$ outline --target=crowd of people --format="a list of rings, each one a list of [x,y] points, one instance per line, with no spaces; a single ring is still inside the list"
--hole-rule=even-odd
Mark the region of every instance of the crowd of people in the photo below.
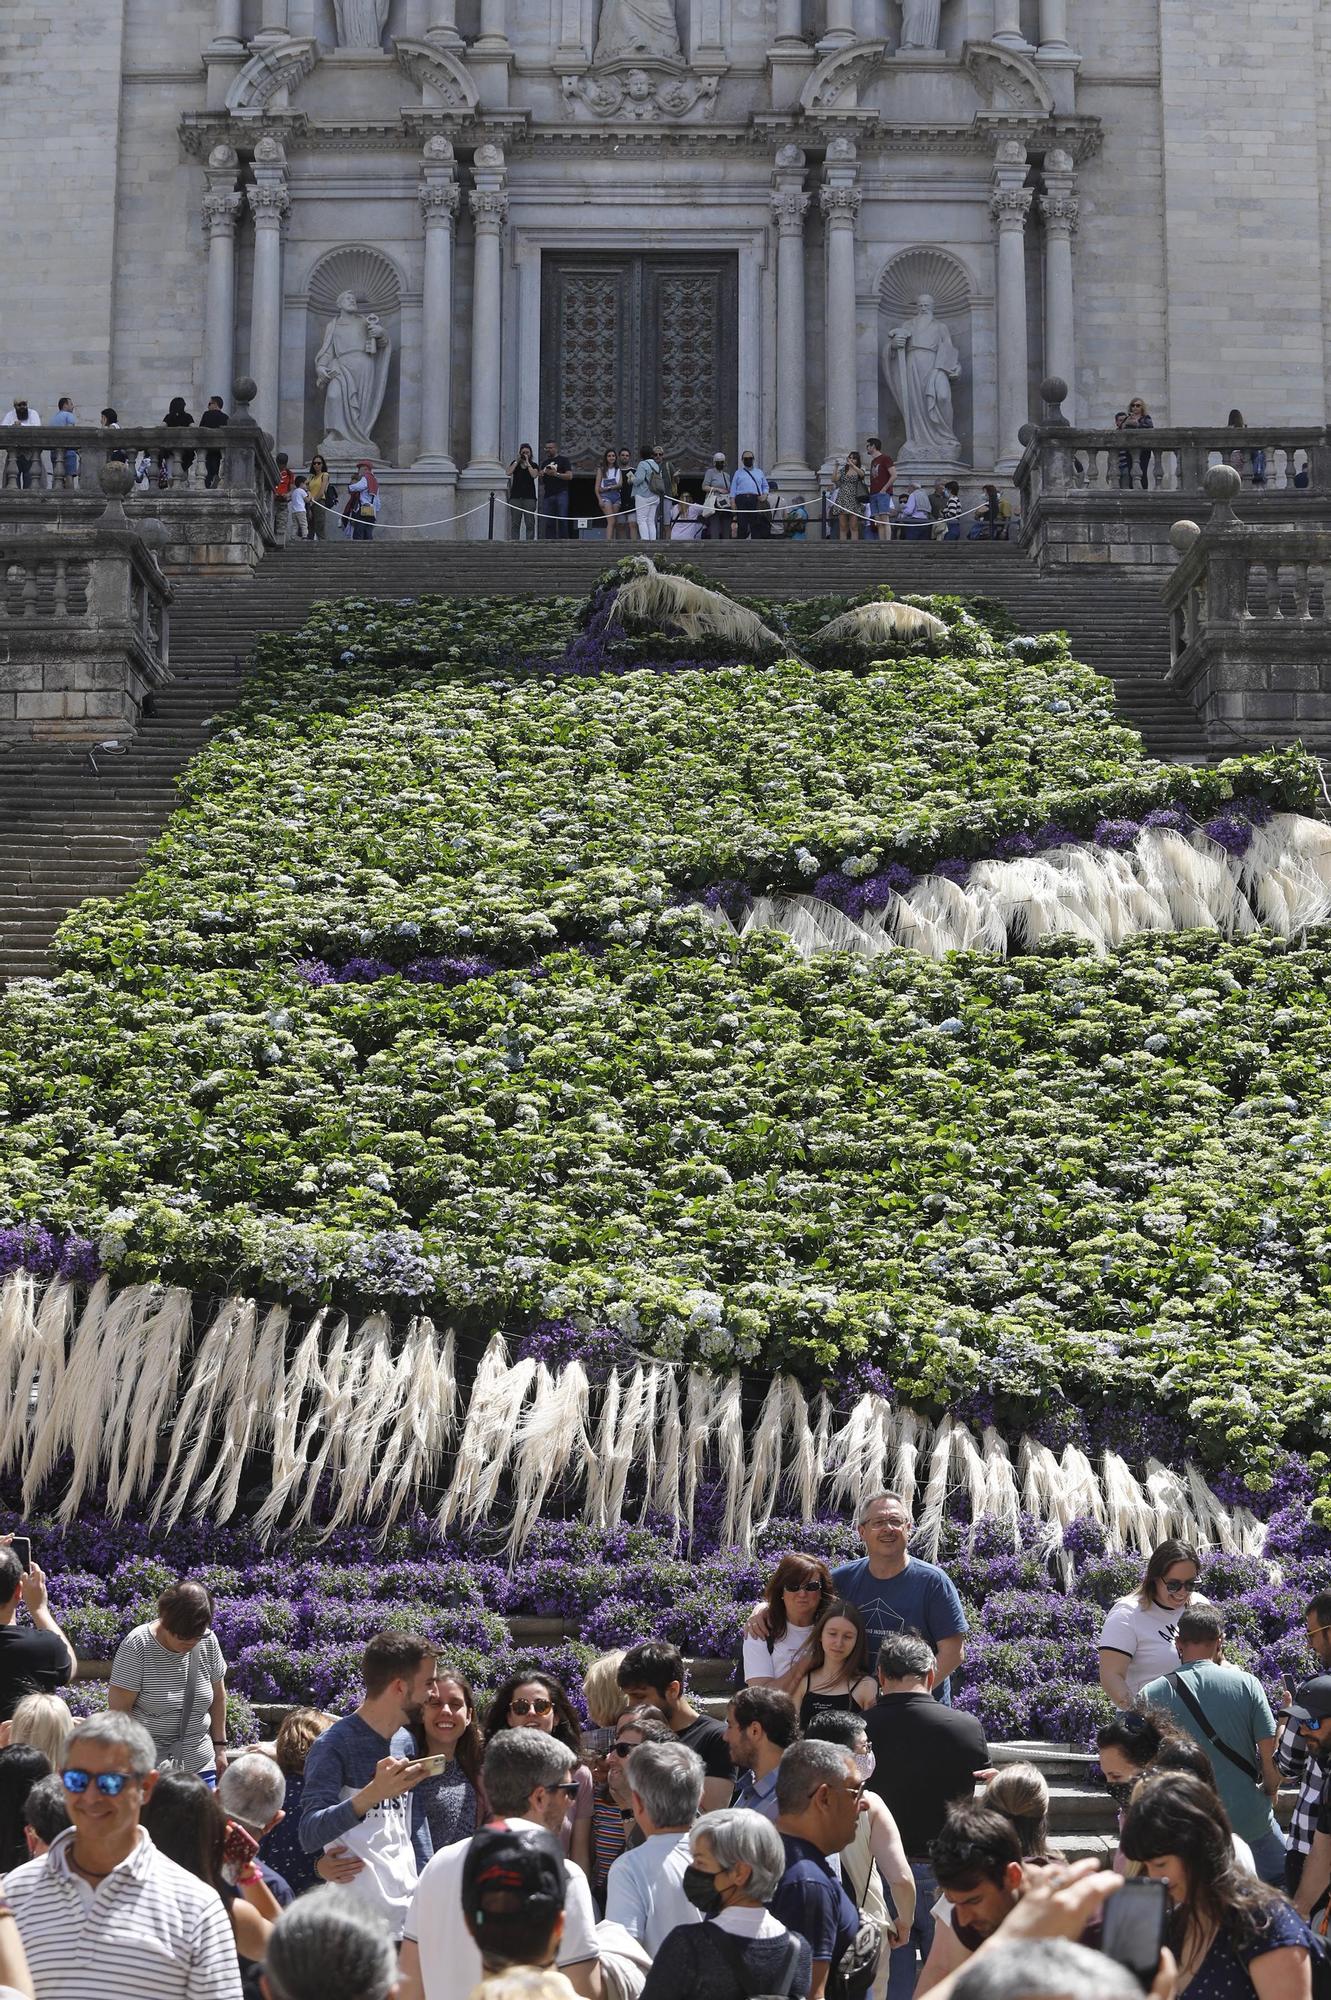
[[[1316,1673],[1272,1710],[1258,1680],[1223,1661],[1224,1621],[1202,1593],[1199,1551],[1173,1540],[1152,1551],[1139,1588],[1112,1606],[1101,1630],[1100,1675],[1117,1713],[1098,1733],[1099,1764],[1120,1819],[1114,1868],[1067,1867],[1049,1843],[1049,1789],[1035,1765],[994,1761],[979,1722],[949,1700],[968,1636],[962,1601],[947,1571],[910,1555],[911,1515],[898,1494],[878,1492],[857,1509],[863,1555],[834,1568],[798,1550],[782,1556],[737,1640],[737,1676],[722,1720],[691,1700],[685,1660],[674,1646],[651,1639],[597,1658],[584,1674],[585,1722],[556,1678],[523,1668],[483,1701],[424,1635],[386,1628],[364,1648],[360,1704],[340,1719],[308,1707],[287,1714],[273,1742],[242,1750],[228,1745],[226,1669],[203,1582],[180,1579],[115,1651],[105,1712],[77,1721],[57,1691],[77,1673],[75,1653],[51,1612],[45,1577],[20,1543],[0,1547],[0,2000],[185,2000],[466,2000],[566,2000],[739,2000],[756,1995],[825,2000],[1124,1994],[1112,1901],[1135,1878],[1158,1920],[1145,1983],[1198,2000],[1312,2000],[1322,1989],[1331,1852],[1331,1672]],[[1307,1637],[1319,1666],[1331,1668],[1331,1595],[1316,1595],[1307,1609]],[[1301,1787],[1288,1843],[1272,1811],[1283,1774]]]

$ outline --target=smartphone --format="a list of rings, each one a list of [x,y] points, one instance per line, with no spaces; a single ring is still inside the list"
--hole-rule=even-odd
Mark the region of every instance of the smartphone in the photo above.
[[[1130,1878],[1105,1904],[1102,1923],[1101,1949],[1104,1954],[1133,1971],[1146,1988],[1155,1980],[1167,1934],[1168,1900],[1166,1884],[1147,1878]]]
[[[450,1758],[444,1754],[434,1754],[415,1758],[411,1760],[424,1776],[432,1777],[441,1775],[449,1768]]]
[[[11,1538],[10,1546],[20,1562],[25,1575],[29,1574],[31,1569],[31,1543],[29,1537],[16,1535]]]

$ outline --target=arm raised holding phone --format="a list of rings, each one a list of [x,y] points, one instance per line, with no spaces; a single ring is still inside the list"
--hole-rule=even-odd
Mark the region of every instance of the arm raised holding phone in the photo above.
[[[52,1692],[77,1678],[77,1653],[50,1611],[45,1575],[31,1556],[29,1539],[0,1535],[0,1716],[8,1716],[25,1693]],[[20,1604],[26,1609],[34,1630],[30,1631],[16,1623]]]

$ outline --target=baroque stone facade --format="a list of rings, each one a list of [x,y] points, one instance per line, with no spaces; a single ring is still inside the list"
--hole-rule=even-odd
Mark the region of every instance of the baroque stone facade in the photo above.
[[[1309,0],[1272,14],[1253,0],[1183,7],[1143,0],[662,0],[175,0],[81,0],[77,36],[57,0],[10,0],[0,31],[9,84],[3,147],[10,267],[23,273],[0,329],[4,397],[26,392],[41,411],[71,393],[86,421],[108,400],[131,422],[156,421],[177,392],[196,410],[243,372],[259,382],[254,414],[296,462],[371,439],[384,484],[386,521],[429,522],[484,504],[520,442],[559,437],[581,459],[650,427],[688,463],[709,421],[728,454],[750,442],[788,490],[875,429],[922,474],[1010,472],[1043,375],[1068,379],[1072,420],[1103,423],[1140,393],[1161,422],[1214,422],[1237,400],[1251,420],[1324,422],[1331,162],[1331,27]]]

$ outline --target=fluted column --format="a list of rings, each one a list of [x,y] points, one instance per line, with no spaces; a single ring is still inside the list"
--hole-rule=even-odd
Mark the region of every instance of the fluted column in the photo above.
[[[460,495],[467,507],[474,505],[487,492],[503,493],[506,478],[499,456],[501,400],[502,300],[502,237],[507,215],[504,154],[500,147],[488,143],[476,148],[473,162],[475,185],[468,198],[475,231],[471,331],[470,462],[461,476],[460,487],[469,490]],[[486,534],[485,516],[467,522],[466,532],[473,537]],[[503,536],[503,508],[496,516],[496,535]]]
[[[425,233],[422,314],[422,356],[420,446],[416,465],[436,469],[445,476],[456,476],[456,467],[451,457],[451,395],[454,225],[461,195],[454,174],[454,151],[448,139],[437,134],[424,147],[423,179],[419,191]]]
[[[246,191],[254,223],[254,246],[250,344],[250,371],[259,386],[253,408],[258,426],[276,440],[280,402],[281,310],[282,302],[282,236],[291,201],[285,179],[285,153],[277,140],[265,136],[255,148],[255,184]]]
[[[238,158],[232,149],[219,145],[209,158],[208,191],[203,198],[204,227],[208,238],[208,265],[204,338],[204,396],[221,395],[230,403],[234,375],[235,305],[236,294],[235,243],[236,224],[244,207],[244,196],[233,187]],[[229,162],[221,157],[230,154]]]
[[[1001,142],[994,171],[990,207],[997,225],[997,470],[1009,471],[1016,467],[1022,448],[1016,433],[1029,416],[1029,359],[1025,263],[1025,226],[1033,195],[1024,185],[1027,168],[1025,149],[1018,140]]]
[[[812,483],[813,474],[807,463],[805,246],[804,224],[811,197],[802,184],[806,162],[804,153],[794,144],[779,148],[772,180],[771,207],[777,235],[776,258],[776,462],[771,471],[786,491],[795,482]]]
[[[837,138],[828,144],[824,186],[819,191],[826,238],[826,302],[825,325],[826,389],[826,466],[855,446],[857,435],[856,410],[857,343],[856,330],[855,231],[862,196],[856,182],[855,148],[851,141]]]
[[[1040,195],[1039,206],[1044,225],[1045,275],[1045,335],[1044,374],[1061,377],[1069,385],[1070,415],[1074,423],[1076,368],[1072,240],[1076,229],[1079,211],[1072,157],[1060,149],[1052,149],[1045,157],[1045,191]]]

